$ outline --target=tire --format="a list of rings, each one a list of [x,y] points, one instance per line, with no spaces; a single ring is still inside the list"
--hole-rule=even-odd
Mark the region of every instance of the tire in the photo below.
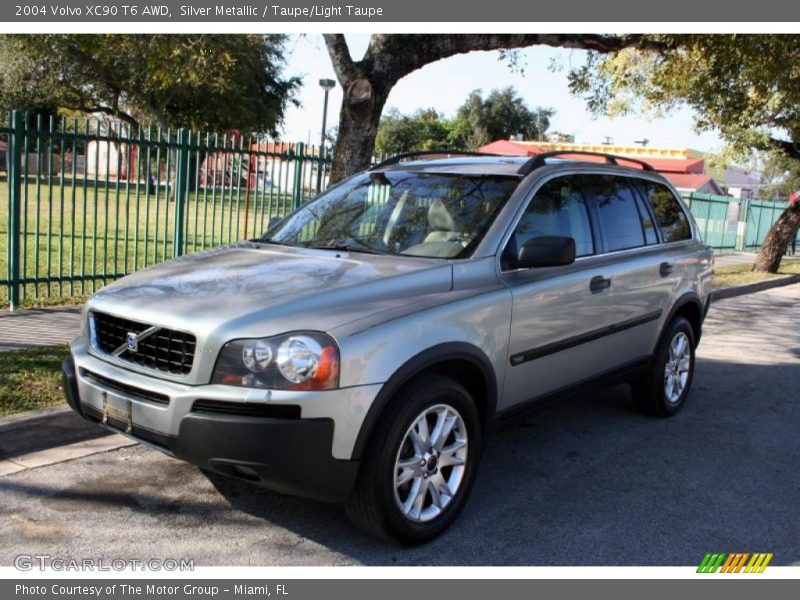
[[[419,544],[435,538],[452,524],[466,503],[476,475],[481,449],[481,425],[477,408],[468,391],[453,379],[437,375],[426,375],[415,380],[399,391],[382,415],[367,446],[358,479],[353,494],[345,504],[345,512],[358,528],[371,535],[405,544]],[[447,436],[435,437],[436,423],[446,423],[453,426]],[[429,436],[425,439],[422,420],[426,423]],[[444,489],[455,492],[448,496]],[[434,499],[438,497],[438,507]]]
[[[637,407],[644,414],[661,417],[669,417],[679,412],[685,403],[691,387],[695,363],[695,339],[694,332],[690,324],[685,318],[678,316],[671,321],[661,337],[649,373],[631,383],[632,396]],[[676,360],[676,353],[680,354]]]

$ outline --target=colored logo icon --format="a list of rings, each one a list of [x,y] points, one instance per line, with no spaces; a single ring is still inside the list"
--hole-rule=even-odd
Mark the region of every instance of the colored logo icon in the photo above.
[[[697,573],[763,573],[766,568],[773,557],[773,553],[707,553],[704,557],[697,569]]]

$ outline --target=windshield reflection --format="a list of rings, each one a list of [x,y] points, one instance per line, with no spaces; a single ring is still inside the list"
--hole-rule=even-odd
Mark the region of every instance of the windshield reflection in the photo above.
[[[287,245],[357,252],[444,258],[462,258],[470,255],[503,205],[520,182],[515,176],[420,173],[402,171],[361,174],[332,188],[294,213],[268,232],[264,241]]]

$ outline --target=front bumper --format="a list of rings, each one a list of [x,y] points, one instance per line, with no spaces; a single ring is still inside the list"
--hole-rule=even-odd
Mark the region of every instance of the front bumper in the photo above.
[[[364,416],[380,386],[369,386],[325,392],[267,392],[219,386],[188,386],[144,376],[111,365],[85,352],[80,343],[74,343],[73,354],[62,363],[65,395],[69,406],[88,420],[97,422],[175,457],[212,471],[246,480],[275,491],[332,502],[342,502],[349,496],[355,483],[359,463],[349,458]],[[196,400],[213,400],[218,408],[246,408],[243,415],[224,410],[213,412],[193,410]],[[259,416],[250,415],[257,407]]]

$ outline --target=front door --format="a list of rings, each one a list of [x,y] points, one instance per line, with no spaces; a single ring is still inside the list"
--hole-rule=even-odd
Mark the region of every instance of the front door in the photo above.
[[[577,176],[560,176],[545,182],[533,196],[504,249],[502,277],[511,290],[513,301],[509,358],[507,365],[503,409],[553,393],[590,378],[609,368],[609,360],[604,356],[602,335],[608,325],[608,275],[596,264],[596,243],[588,207]],[[534,237],[544,235],[572,236],[575,240],[577,260],[571,265],[560,267],[515,269],[512,258],[523,243]]]

